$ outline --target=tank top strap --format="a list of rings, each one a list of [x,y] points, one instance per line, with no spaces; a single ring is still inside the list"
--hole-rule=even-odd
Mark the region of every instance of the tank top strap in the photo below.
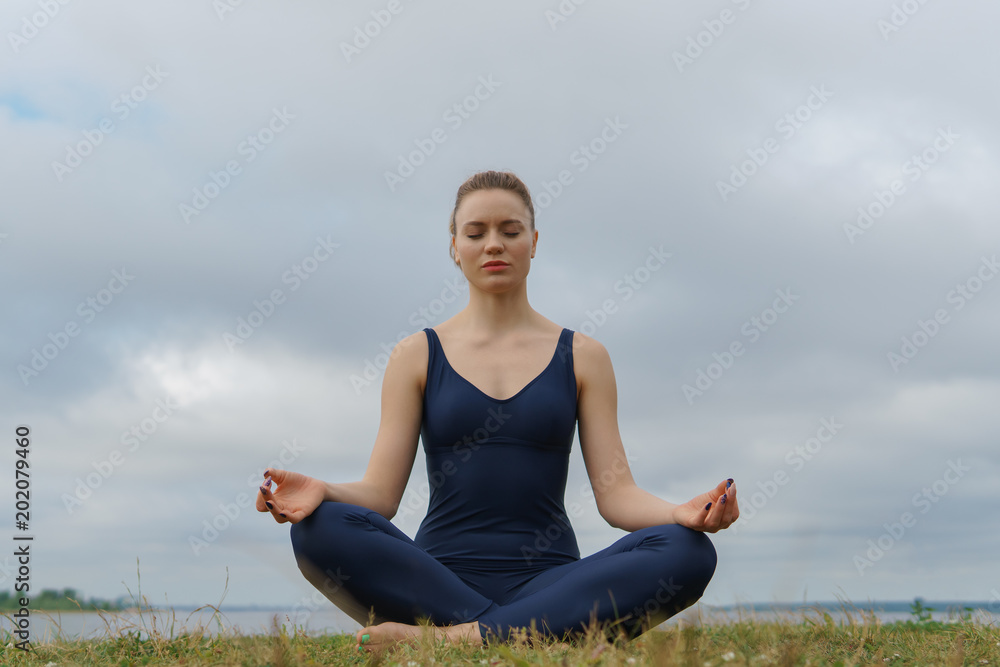
[[[438,336],[432,328],[426,327],[422,330],[426,333],[428,341],[428,368],[425,392],[433,390],[441,386],[441,382],[445,369],[443,351]]]
[[[557,365],[561,370],[560,377],[562,378],[564,386],[572,390],[572,396],[576,397],[576,380],[574,368],[573,347],[574,331],[565,327],[560,336],[555,355],[556,357]]]
[[[560,362],[567,366],[572,370],[573,366],[573,361],[572,346],[574,334],[573,330],[567,328],[563,328],[557,345],[556,354]]]

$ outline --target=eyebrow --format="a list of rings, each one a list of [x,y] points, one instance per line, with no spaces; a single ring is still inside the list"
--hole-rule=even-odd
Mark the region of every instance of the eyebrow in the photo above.
[[[486,226],[486,223],[479,221],[469,221],[462,224],[463,228],[471,226]],[[511,224],[511,223],[519,225],[524,226],[524,222],[520,220],[516,219],[508,219],[500,222],[501,225],[506,224]]]

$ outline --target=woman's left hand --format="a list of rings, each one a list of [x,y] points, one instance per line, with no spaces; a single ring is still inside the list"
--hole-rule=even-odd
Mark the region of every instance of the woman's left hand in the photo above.
[[[704,493],[681,505],[677,505],[674,510],[674,518],[676,523],[698,531],[714,533],[729,527],[739,517],[739,513],[735,483],[730,478],[723,481],[711,491]]]

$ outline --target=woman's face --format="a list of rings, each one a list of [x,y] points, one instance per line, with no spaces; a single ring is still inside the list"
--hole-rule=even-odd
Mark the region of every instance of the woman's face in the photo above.
[[[524,280],[529,271],[537,240],[537,230],[531,230],[529,212],[520,197],[511,191],[499,189],[477,190],[464,197],[456,213],[456,234],[453,240],[456,258],[470,285],[476,284],[485,291],[501,291]],[[490,262],[503,262],[504,266],[494,269],[485,266]]]

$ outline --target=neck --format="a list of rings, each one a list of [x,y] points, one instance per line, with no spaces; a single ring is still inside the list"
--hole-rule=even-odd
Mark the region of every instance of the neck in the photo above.
[[[455,316],[456,324],[474,336],[493,337],[502,336],[507,333],[531,328],[538,323],[541,316],[529,304],[526,291],[526,283],[523,282],[515,288],[502,292],[485,292],[470,283],[469,300],[468,305]]]

